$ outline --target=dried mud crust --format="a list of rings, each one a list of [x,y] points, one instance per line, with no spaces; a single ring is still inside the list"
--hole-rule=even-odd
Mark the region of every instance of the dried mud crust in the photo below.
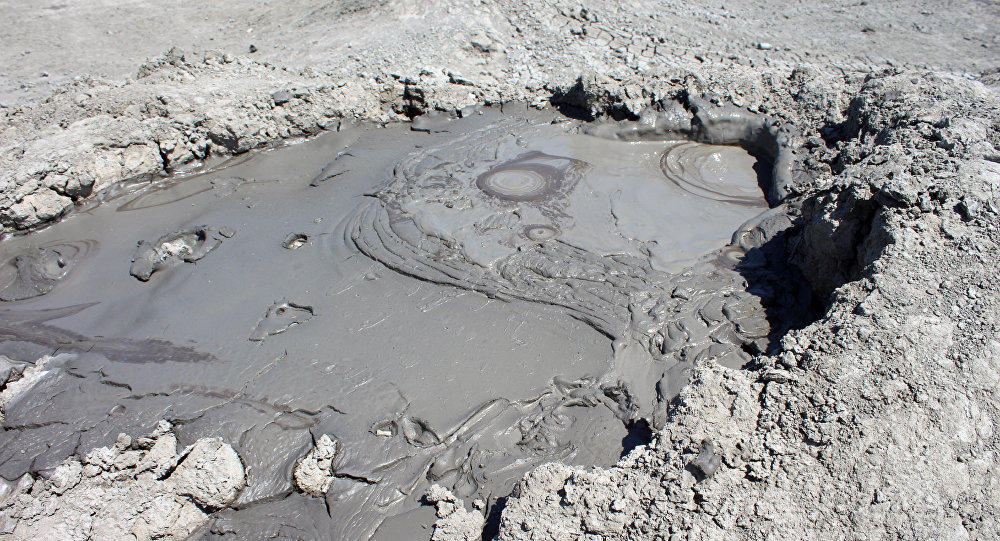
[[[426,47],[429,37],[408,35],[386,49],[364,44],[344,72],[279,67],[245,56],[172,52],[144,66],[135,79],[123,83],[86,79],[61,87],[46,101],[6,110],[0,145],[0,218],[6,230],[35,227],[112,183],[247,150],[278,139],[334,128],[342,117],[394,120],[435,109],[455,110],[475,103],[515,100],[558,105],[583,116],[636,116],[649,105],[704,95],[716,103],[733,103],[800,131],[795,144],[803,169],[790,187],[793,226],[789,256],[825,301],[822,319],[785,337],[778,353],[741,372],[709,364],[697,367],[653,443],[635,450],[614,468],[585,471],[551,463],[530,473],[507,501],[499,526],[499,539],[740,538],[997,538],[998,492],[1000,345],[996,340],[997,287],[996,280],[1000,127],[996,75],[946,49],[934,48],[923,66],[900,50],[883,50],[895,67],[868,56],[862,43],[820,43],[807,55],[745,30],[709,29],[737,22],[714,8],[651,4],[621,9],[599,3],[561,7],[498,4],[479,36],[461,33],[461,46]],[[296,505],[302,517],[326,514],[310,499],[294,497],[272,503],[280,513]],[[455,63],[420,58],[407,44],[459,57]],[[952,29],[924,28],[933,39],[955,41]],[[792,43],[811,31],[806,27],[777,36]],[[663,29],[681,20],[698,23],[675,32]],[[889,42],[906,42],[906,35],[886,34]],[[444,9],[427,3],[431,16]]]
[[[208,518],[208,513],[231,505],[245,484],[244,467],[235,451],[219,438],[204,438],[179,451],[171,424],[162,420],[150,436],[134,441],[125,434],[120,434],[113,446],[95,448],[81,457],[70,457],[54,468],[36,475],[26,474],[17,480],[2,482],[3,499],[0,503],[0,536],[6,539],[60,538],[65,539],[185,539]]]
[[[340,118],[398,120],[436,109],[453,110],[473,104],[518,101],[541,104],[553,98],[584,113],[636,114],[651,102],[687,90],[692,96],[710,92],[760,113],[786,115],[788,97],[811,102],[808,108],[842,110],[846,96],[838,88],[887,65],[919,69],[954,68],[974,73],[995,66],[997,13],[975,2],[960,10],[928,1],[898,9],[864,4],[831,11],[819,6],[735,2],[718,7],[668,1],[631,3],[597,2],[551,4],[515,1],[457,5],[445,2],[324,2],[301,0],[255,13],[252,9],[200,10],[187,16],[151,5],[148,10],[180,20],[158,23],[120,12],[102,18],[95,28],[133,16],[136,24],[106,30],[118,40],[133,36],[139,47],[118,47],[114,61],[80,57],[77,68],[59,64],[63,81],[41,99],[32,88],[48,86],[49,77],[30,77],[18,66],[16,79],[25,81],[16,106],[4,107],[0,147],[0,221],[5,231],[26,229],[56,218],[64,211],[122,179],[144,179],[215,156],[237,154],[277,140],[335,128]],[[10,37],[29,43],[71,21],[99,18],[104,6],[63,6],[38,12],[12,5],[9,13],[22,18],[24,31]],[[143,64],[143,58],[169,48],[146,50],[176,27],[187,44],[193,19],[219,22],[225,36],[202,36],[198,50],[219,46],[224,52],[186,53],[176,48]],[[816,67],[820,80],[788,78],[795,68]],[[67,51],[61,46],[44,61],[58,64]],[[2,49],[11,56],[24,45],[16,40]],[[38,50],[46,50],[62,36],[37,42]],[[964,39],[955,40],[954,28],[964,28]],[[133,59],[127,71],[118,55]],[[72,30],[85,35],[94,31],[89,26]],[[298,21],[295,31],[278,21]],[[156,23],[155,32],[138,30]],[[258,53],[245,53],[253,42]],[[104,80],[94,73],[115,74]]]

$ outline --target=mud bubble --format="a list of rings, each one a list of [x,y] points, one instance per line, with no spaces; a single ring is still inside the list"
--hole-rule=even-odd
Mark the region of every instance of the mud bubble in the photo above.
[[[523,233],[527,239],[540,242],[552,239],[558,236],[559,232],[556,228],[546,225],[533,224],[524,226]]]
[[[496,165],[477,177],[476,186],[486,194],[505,201],[522,202],[537,201],[565,194],[572,190],[586,166],[586,162],[570,158],[550,155],[538,151],[525,153],[512,160]]]

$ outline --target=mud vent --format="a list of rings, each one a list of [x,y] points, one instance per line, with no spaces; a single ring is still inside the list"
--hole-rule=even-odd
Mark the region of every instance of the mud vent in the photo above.
[[[585,406],[609,408],[627,427],[662,427],[669,403],[686,383],[691,369],[698,363],[715,362],[737,369],[772,349],[786,331],[814,317],[812,296],[800,274],[788,262],[787,235],[792,225],[785,206],[794,160],[786,132],[762,117],[690,97],[645,111],[636,120],[581,121],[551,113],[500,114],[496,121],[412,154],[394,167],[394,176],[353,222],[350,238],[363,253],[397,271],[430,282],[473,290],[504,301],[554,308],[584,322],[613,340],[612,370],[591,382],[577,382],[571,394],[590,393]],[[545,426],[554,436],[535,451],[544,456],[562,445],[577,446],[564,427]],[[652,430],[626,430],[622,450],[639,444]],[[568,404],[584,405],[575,400],[554,402],[550,412],[558,416]],[[462,132],[459,120],[449,130]],[[449,220],[428,219],[446,214]]]
[[[358,539],[413,520],[426,490],[437,484],[465,501],[479,500],[493,530],[504,499],[525,472],[547,462],[608,467],[655,435],[695,367],[715,363],[738,371],[775,346],[786,331],[813,318],[811,293],[790,261],[807,237],[821,245],[823,228],[793,227],[787,202],[793,159],[784,130],[759,116],[687,98],[662,104],[632,120],[585,121],[521,105],[479,108],[468,114],[418,117],[412,125],[351,127],[271,152],[256,153],[220,169],[142,189],[123,204],[102,204],[30,237],[12,239],[0,273],[0,298],[13,299],[0,313],[1,353],[31,361],[59,347],[50,377],[26,401],[6,405],[8,443],[19,451],[0,462],[12,479],[33,468],[54,467],[86,438],[130,429],[127,422],[156,423],[166,402],[196,413],[178,428],[178,438],[230,426],[234,448],[251,474],[233,509],[214,513],[208,528],[253,538],[287,536],[282,524],[314,524],[316,538]],[[109,333],[107,313],[134,314],[135,323]],[[852,262],[831,253],[846,277],[866,259],[852,248]],[[315,464],[313,480],[288,476],[295,464]],[[50,411],[68,412],[67,422],[51,423]],[[859,224],[871,218],[864,205],[855,205]],[[844,227],[843,235],[865,237],[867,229]],[[801,210],[823,215],[824,202]],[[259,181],[280,171],[281,182]]]

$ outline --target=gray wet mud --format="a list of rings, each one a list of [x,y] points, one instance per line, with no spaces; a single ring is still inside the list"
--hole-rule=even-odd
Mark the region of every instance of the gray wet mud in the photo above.
[[[739,369],[780,332],[775,315],[804,301],[769,261],[768,251],[789,222],[781,207],[784,155],[778,131],[758,118],[705,105],[649,113],[637,121],[590,124],[518,106],[469,110],[458,119],[436,118],[408,126],[345,125],[337,132],[136,189],[119,189],[54,226],[0,244],[0,353],[24,363],[51,354],[43,379],[5,410],[5,430],[0,436],[0,476],[9,480],[53,468],[69,455],[103,445],[121,431],[142,436],[162,418],[174,423],[181,445],[220,435],[236,449],[246,465],[247,483],[234,508],[216,513],[202,536],[410,539],[428,535],[419,501],[431,482],[494,505],[530,467],[552,460],[584,465],[611,465],[630,445],[629,427],[642,418],[658,427],[695,363],[716,362]],[[292,481],[294,465],[323,433],[338,441],[333,480],[323,499],[298,492]]]

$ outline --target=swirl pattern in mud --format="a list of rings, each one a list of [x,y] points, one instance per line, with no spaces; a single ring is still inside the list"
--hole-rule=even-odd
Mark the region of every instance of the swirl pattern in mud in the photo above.
[[[536,201],[557,196],[572,189],[578,180],[579,174],[585,169],[587,164],[579,160],[557,156],[553,156],[538,152],[527,152],[510,161],[495,166],[477,177],[475,185],[485,193],[502,200],[517,202]]]
[[[767,208],[759,183],[756,160],[741,148],[672,140],[625,142],[580,135],[576,124],[536,122],[526,119],[507,119],[444,144],[412,154],[395,168],[395,175],[354,221],[349,237],[362,252],[393,269],[426,280],[472,290],[507,301],[526,301],[560,308],[610,337],[616,343],[612,370],[595,385],[616,404],[620,418],[646,417],[662,420],[666,403],[678,392],[693,364],[711,359],[737,368],[766,347],[771,330],[765,306],[771,300],[747,293],[745,271],[734,265],[751,246],[731,245],[732,231]],[[694,253],[679,270],[663,273],[661,264],[678,250]],[[554,166],[573,172],[573,183]],[[783,293],[771,288],[763,296],[779,297]],[[500,198],[508,205],[499,210],[492,200]],[[692,242],[683,237],[690,230]]]
[[[732,204],[760,207],[766,204],[759,188],[755,186],[756,178],[738,178],[753,171],[754,159],[739,147],[719,145],[707,145],[688,141],[670,143],[662,155],[660,162],[665,177],[686,192],[705,198]]]

